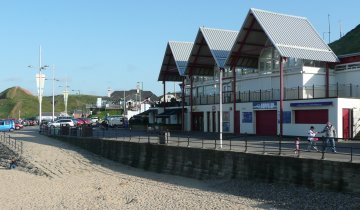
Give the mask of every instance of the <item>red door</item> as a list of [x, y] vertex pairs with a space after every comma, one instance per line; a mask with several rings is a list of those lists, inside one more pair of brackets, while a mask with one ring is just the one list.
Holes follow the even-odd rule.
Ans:
[[256, 111], [256, 134], [259, 135], [276, 135], [277, 133], [277, 111], [275, 110], [266, 110], [262, 111]]
[[234, 130], [235, 134], [240, 134], [240, 111], [235, 111], [235, 115]]
[[343, 109], [342, 115], [344, 116], [342, 118], [343, 122], [343, 139], [349, 139], [350, 137], [350, 109]]

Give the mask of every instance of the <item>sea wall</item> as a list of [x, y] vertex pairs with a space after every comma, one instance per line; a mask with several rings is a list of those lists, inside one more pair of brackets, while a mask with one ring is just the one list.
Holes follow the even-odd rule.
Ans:
[[58, 139], [80, 147], [109, 159], [134, 167], [156, 172], [171, 174], [200, 179], [230, 179], [251, 180], [272, 183], [290, 184], [308, 187], [312, 188], [360, 194], [360, 169], [359, 164], [346, 162], [339, 162], [323, 160], [278, 156], [254, 154], [228, 151], [181, 147], [169, 146], [158, 144], [153, 144], [119, 141], [95, 139], [70, 137], [55, 137]]

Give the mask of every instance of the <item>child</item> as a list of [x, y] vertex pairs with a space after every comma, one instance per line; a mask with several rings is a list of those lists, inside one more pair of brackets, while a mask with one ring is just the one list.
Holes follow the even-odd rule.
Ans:
[[300, 139], [298, 136], [295, 140], [295, 148], [294, 152], [295, 150], [295, 154], [298, 154], [300, 150]]
[[314, 126], [311, 126], [309, 131], [308, 132], [308, 144], [309, 142], [308, 146], [307, 151], [311, 150], [311, 148], [312, 148], [317, 151], [319, 151], [316, 145], [316, 144], [315, 140], [316, 141], [319, 139], [315, 137], [318, 132], [315, 132], [314, 130]]

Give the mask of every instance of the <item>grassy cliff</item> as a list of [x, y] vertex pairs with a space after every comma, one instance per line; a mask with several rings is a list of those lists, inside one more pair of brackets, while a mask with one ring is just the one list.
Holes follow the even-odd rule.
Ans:
[[344, 36], [339, 39], [340, 40], [335, 41], [330, 44], [329, 45], [336, 55], [340, 55], [356, 53], [360, 53], [360, 25], [357, 26], [357, 27], [353, 29]]
[[[28, 118], [38, 116], [39, 106], [38, 100], [37, 96], [32, 95], [30, 92], [20, 87], [12, 87], [0, 93], [0, 118], [19, 118], [19, 114], [21, 118]], [[74, 109], [81, 110], [85, 110], [85, 104], [95, 104], [98, 96], [83, 95], [69, 95], [68, 102], [68, 112], [71, 113]], [[42, 112], [52, 112], [52, 96], [44, 96], [43, 99], [42, 108]], [[56, 95], [55, 98], [55, 112], [64, 112], [64, 102], [63, 95]]]

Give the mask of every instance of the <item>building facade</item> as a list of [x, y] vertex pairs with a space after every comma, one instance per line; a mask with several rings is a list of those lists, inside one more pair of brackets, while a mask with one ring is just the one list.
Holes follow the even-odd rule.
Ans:
[[[181, 117], [182, 129], [188, 131], [219, 132], [240, 134], [273, 135], [288, 135], [305, 136], [310, 126], [314, 126], [320, 132], [329, 120], [337, 129], [339, 138], [354, 138], [358, 132], [358, 127], [360, 103], [360, 94], [359, 83], [356, 78], [360, 75], [360, 60], [358, 54], [346, 55], [337, 57], [321, 38], [306, 18], [280, 14], [251, 8], [240, 30], [240, 31], [200, 28], [190, 51], [181, 46], [177, 49], [168, 44], [159, 78], [164, 84], [168, 81], [177, 81], [182, 83], [183, 102], [181, 116], [178, 112], [176, 117]], [[164, 107], [161, 111], [165, 112], [170, 107]]]

